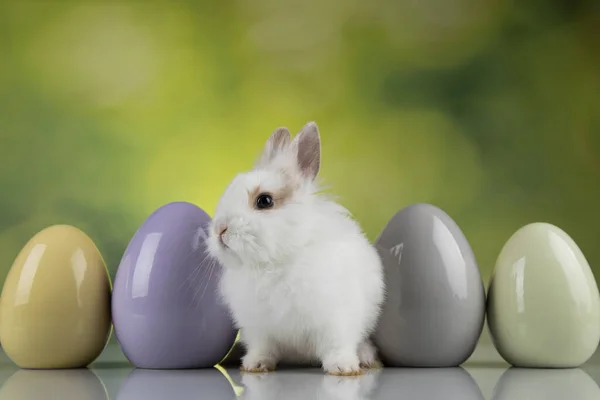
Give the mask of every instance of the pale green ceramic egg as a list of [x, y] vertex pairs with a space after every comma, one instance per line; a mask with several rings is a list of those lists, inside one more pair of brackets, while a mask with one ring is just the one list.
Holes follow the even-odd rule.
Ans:
[[488, 324], [494, 343], [501, 356], [512, 365], [522, 367], [561, 368], [577, 367], [587, 361], [594, 353], [600, 340], [600, 297], [597, 285], [589, 265], [581, 250], [569, 235], [556, 226], [546, 223], [534, 223], [521, 228], [507, 241], [498, 258], [489, 288], [487, 302]]

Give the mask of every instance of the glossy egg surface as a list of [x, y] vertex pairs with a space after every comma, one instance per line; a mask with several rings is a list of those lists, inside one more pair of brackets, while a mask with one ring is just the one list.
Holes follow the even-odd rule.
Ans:
[[392, 218], [376, 241], [376, 246], [384, 265], [387, 295], [374, 339], [381, 353], [382, 360], [389, 366], [420, 367], [451, 367], [460, 365], [471, 355], [477, 343], [483, 327], [485, 310], [485, 296], [483, 284], [473, 252], [458, 225], [442, 210], [430, 204], [417, 203], [404, 208]]
[[7, 355], [21, 368], [75, 368], [87, 366], [101, 353], [109, 337], [111, 325], [110, 305], [111, 293], [110, 279], [101, 254], [90, 238], [77, 228], [66, 225], [55, 225], [42, 230], [31, 239], [19, 253], [10, 270], [3, 286], [0, 304], [0, 340]]
[[147, 218], [132, 238], [123, 256], [115, 279], [112, 304], [115, 333], [127, 358], [139, 368], [160, 369], [204, 368], [213, 366], [223, 358], [232, 346], [236, 335], [229, 313], [218, 294], [218, 284], [221, 273], [221, 266], [207, 255], [205, 242], [211, 218], [198, 206], [185, 202], [174, 202], [161, 207]]
[[487, 308], [488, 324], [495, 346], [504, 359], [515, 366], [528, 367], [576, 367], [588, 360], [595, 351], [600, 340], [600, 298], [597, 285], [589, 265], [581, 250], [569, 235], [556, 226], [546, 223], [533, 223], [523, 227], [510, 237], [500, 252], [489, 287]]

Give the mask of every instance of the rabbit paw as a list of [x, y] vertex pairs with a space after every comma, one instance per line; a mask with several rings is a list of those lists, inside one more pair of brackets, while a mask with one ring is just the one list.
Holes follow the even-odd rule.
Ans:
[[339, 376], [352, 376], [361, 375], [362, 371], [359, 364], [359, 360], [356, 354], [349, 352], [348, 354], [340, 353], [327, 357], [323, 361], [323, 368], [327, 374]]
[[358, 355], [360, 363], [360, 367], [366, 369], [373, 369], [382, 368], [382, 364], [379, 360], [377, 356], [377, 351], [374, 345], [370, 341], [366, 341], [361, 343], [358, 347]]
[[268, 357], [261, 357], [248, 355], [243, 358], [241, 370], [245, 372], [256, 373], [270, 372], [275, 371], [276, 367], [276, 360], [272, 358]]

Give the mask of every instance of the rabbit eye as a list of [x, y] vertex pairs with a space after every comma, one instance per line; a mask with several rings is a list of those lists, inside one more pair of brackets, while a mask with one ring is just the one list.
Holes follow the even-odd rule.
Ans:
[[260, 210], [272, 208], [274, 204], [274, 201], [271, 195], [267, 194], [260, 194], [256, 199], [256, 208]]

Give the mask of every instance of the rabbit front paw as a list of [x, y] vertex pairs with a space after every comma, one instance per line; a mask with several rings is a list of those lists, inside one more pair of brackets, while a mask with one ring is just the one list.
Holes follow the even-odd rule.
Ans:
[[360, 367], [359, 359], [356, 352], [347, 351], [349, 352], [336, 352], [327, 356], [323, 360], [323, 368], [327, 374], [339, 376], [353, 376], [360, 375], [363, 373]]
[[266, 356], [249, 354], [243, 357], [241, 370], [245, 372], [253, 373], [257, 373], [270, 372], [275, 371], [277, 362], [273, 357]]

